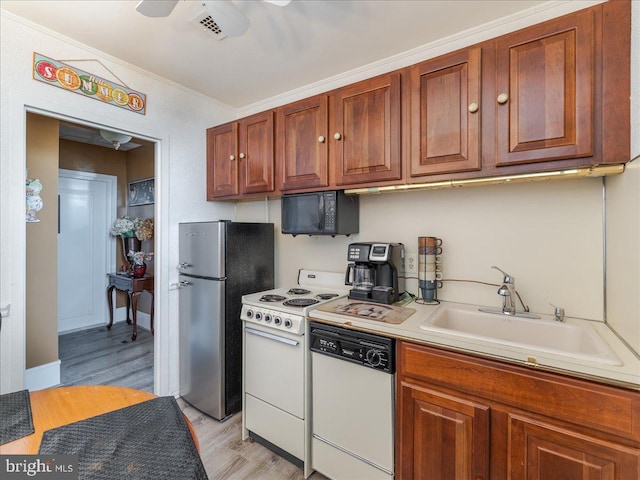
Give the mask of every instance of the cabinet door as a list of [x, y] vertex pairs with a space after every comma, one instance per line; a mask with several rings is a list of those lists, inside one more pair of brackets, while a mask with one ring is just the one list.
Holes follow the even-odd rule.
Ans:
[[207, 199], [212, 200], [219, 197], [238, 195], [239, 193], [237, 153], [238, 134], [237, 123], [234, 122], [216, 127], [207, 130]]
[[278, 108], [276, 114], [277, 136], [276, 153], [279, 172], [278, 184], [280, 190], [285, 191], [318, 187], [326, 187], [328, 183], [328, 143], [326, 139], [327, 133], [327, 105], [328, 101], [326, 95], [320, 95]]
[[511, 416], [509, 428], [510, 434], [508, 460], [510, 464], [511, 480], [637, 480], [640, 466], [640, 450], [582, 435], [550, 425], [516, 416]]
[[595, 49], [594, 12], [590, 9], [575, 15], [568, 16], [499, 38], [497, 42], [497, 90], [495, 99], [497, 111], [497, 165], [506, 165], [593, 156], [594, 102], [594, 53]]
[[410, 176], [415, 177], [427, 175], [477, 170], [481, 169], [481, 138], [480, 134], [481, 110], [481, 48], [477, 47], [451, 54], [416, 65], [411, 69], [411, 151]]
[[242, 119], [239, 124], [239, 146], [240, 178], [242, 193], [265, 193], [274, 191], [274, 132], [273, 111], [267, 111]]
[[453, 480], [470, 479], [479, 480], [488, 479], [489, 463], [489, 407], [433, 390], [422, 384], [415, 384], [404, 382], [400, 382], [398, 419], [399, 447], [396, 462], [397, 480]]
[[334, 184], [338, 185], [401, 179], [401, 108], [400, 104], [401, 76], [399, 72], [394, 72], [339, 89], [330, 96], [330, 150], [330, 162]]

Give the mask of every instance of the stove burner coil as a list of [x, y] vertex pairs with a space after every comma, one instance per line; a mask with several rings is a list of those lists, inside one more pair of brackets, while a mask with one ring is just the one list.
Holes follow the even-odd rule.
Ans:
[[336, 297], [339, 295], [336, 293], [321, 293], [315, 296], [319, 299], [322, 300], [328, 300]]
[[260, 297], [259, 301], [264, 302], [279, 302], [287, 299], [286, 298], [286, 297], [279, 295], [272, 294], [268, 294], [261, 297]]
[[284, 302], [283, 305], [287, 306], [296, 307], [305, 307], [319, 303], [319, 300], [314, 299], [310, 298], [296, 298], [294, 299], [290, 299]]
[[301, 288], [292, 288], [286, 292], [292, 295], [303, 295], [311, 293], [309, 290]]

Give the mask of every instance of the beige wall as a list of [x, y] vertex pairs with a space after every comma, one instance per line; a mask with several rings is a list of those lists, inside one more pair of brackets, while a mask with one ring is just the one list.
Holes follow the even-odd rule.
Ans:
[[[346, 269], [347, 244], [358, 241], [404, 242], [407, 253], [417, 253], [417, 235], [435, 235], [444, 239], [443, 265], [445, 278], [498, 283], [502, 277], [489, 266], [498, 265], [516, 278], [516, 286], [533, 312], [552, 313], [551, 303], [564, 307], [568, 316], [603, 321], [605, 317], [605, 288], [603, 269], [606, 251], [606, 322], [640, 355], [640, 158], [627, 165], [625, 174], [606, 178], [606, 227], [603, 223], [603, 188], [601, 179], [558, 180], [523, 184], [510, 184], [446, 190], [361, 196], [360, 233], [347, 237], [295, 237], [280, 234], [280, 201], [240, 203], [237, 208], [237, 221], [273, 221], [276, 225], [276, 286], [295, 284], [297, 268], [339, 271]], [[469, 282], [446, 282], [438, 296], [445, 300], [493, 306], [500, 306], [500, 300], [495, 287]], [[418, 294], [416, 280], [408, 280], [410, 293]], [[606, 248], [602, 238], [606, 228]]]
[[128, 181], [132, 181], [154, 177], [154, 144], [137, 140], [136, 143], [141, 143], [141, 146], [127, 152], [127, 162], [126, 169]]
[[607, 321], [636, 351], [640, 355], [640, 158], [628, 164], [624, 175], [607, 179], [607, 313]]
[[[415, 192], [364, 195], [360, 197], [360, 233], [347, 237], [292, 236], [280, 234], [280, 201], [269, 201], [267, 213], [264, 202], [241, 203], [237, 207], [237, 221], [273, 221], [276, 225], [276, 281], [278, 286], [296, 283], [297, 268], [337, 271], [346, 270], [347, 247], [351, 242], [364, 241], [402, 242], [408, 254], [418, 254], [417, 237], [425, 235], [443, 238], [443, 271], [445, 278], [464, 281], [447, 281], [439, 292], [439, 299], [498, 307], [502, 305], [496, 286], [487, 286], [473, 281], [497, 284], [502, 280], [501, 274], [489, 267], [496, 265], [515, 277], [517, 289], [533, 312], [553, 313], [550, 302], [565, 308], [567, 316], [603, 320], [603, 306], [602, 181], [597, 178], [509, 184]], [[417, 280], [407, 281], [409, 292], [418, 294]]]
[[57, 289], [57, 208], [59, 120], [28, 114], [27, 119], [26, 137], [27, 141], [26, 160], [29, 178], [40, 179], [43, 185], [41, 196], [43, 200], [43, 208], [37, 213], [38, 223], [26, 223], [26, 349], [26, 367], [31, 368], [58, 360]]
[[115, 176], [118, 178], [117, 184], [118, 194], [118, 207], [126, 206], [127, 176], [127, 153], [113, 149], [71, 141], [60, 139], [60, 168]]

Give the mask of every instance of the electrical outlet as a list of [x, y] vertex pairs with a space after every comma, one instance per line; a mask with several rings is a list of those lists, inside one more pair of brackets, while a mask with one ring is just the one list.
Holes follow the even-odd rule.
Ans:
[[417, 276], [418, 272], [418, 256], [415, 254], [405, 254], [404, 262], [405, 264], [404, 266], [405, 276]]

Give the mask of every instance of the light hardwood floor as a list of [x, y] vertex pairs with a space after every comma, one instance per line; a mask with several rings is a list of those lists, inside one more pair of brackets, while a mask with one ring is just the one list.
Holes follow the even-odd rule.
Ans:
[[[304, 475], [301, 469], [275, 454], [252, 440], [242, 441], [241, 434], [242, 417], [240, 412], [223, 422], [219, 422], [193, 408], [181, 399], [177, 400], [184, 413], [191, 422], [196, 432], [200, 445], [201, 457], [206, 471], [210, 480], [304, 480]], [[311, 480], [327, 480], [324, 476], [316, 472], [308, 478]]]
[[[139, 329], [136, 342], [131, 341], [131, 326], [119, 321], [109, 330], [102, 326], [59, 336], [59, 356], [61, 360], [61, 380], [64, 385], [118, 385], [153, 392], [153, 337], [147, 330]], [[243, 442], [241, 436], [241, 413], [237, 413], [224, 422], [220, 422], [202, 413], [179, 398], [178, 404], [194, 426], [199, 442], [201, 457], [209, 480], [304, 480], [303, 471], [259, 444], [250, 440]], [[327, 480], [320, 473], [314, 473], [309, 480]]]

